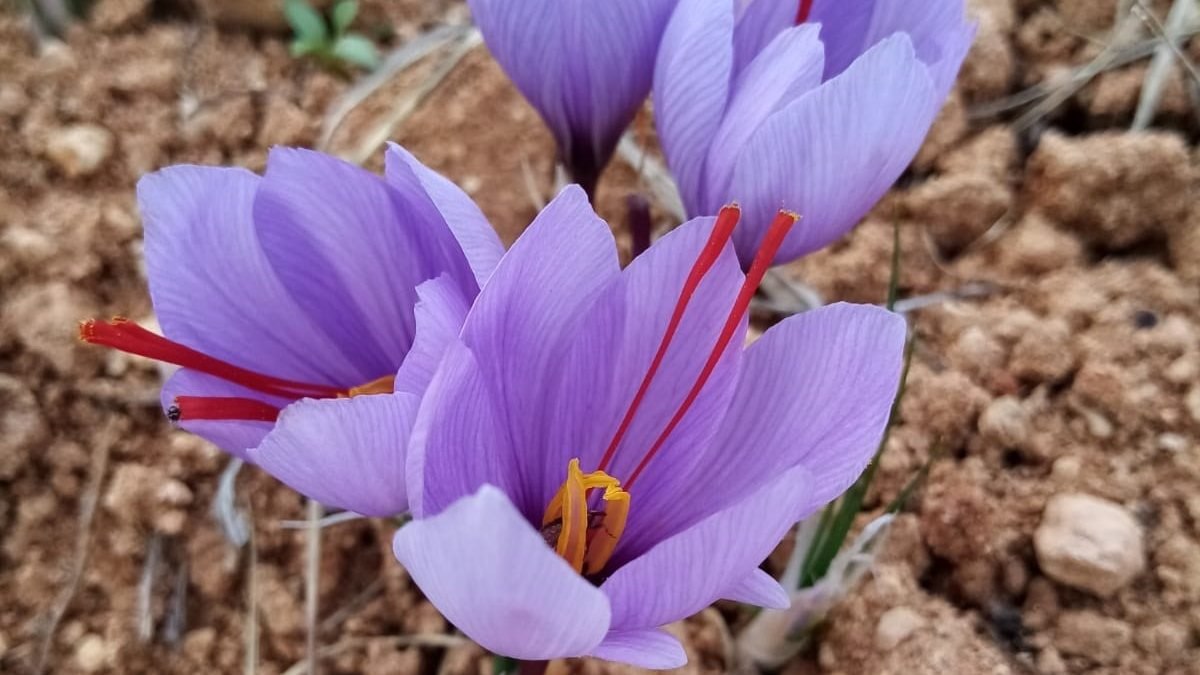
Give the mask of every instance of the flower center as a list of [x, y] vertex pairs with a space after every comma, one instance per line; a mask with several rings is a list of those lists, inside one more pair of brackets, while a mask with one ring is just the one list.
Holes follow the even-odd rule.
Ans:
[[[789, 231], [800, 218], [796, 213], [780, 211], [769, 226], [712, 350], [690, 389], [660, 434], [645, 452], [622, 488], [619, 480], [606, 473], [652, 382], [678, 329], [685, 311], [702, 280], [712, 268], [727, 244], [740, 216], [740, 210], [735, 204], [721, 209], [708, 240], [698, 256], [685, 281], [657, 351], [595, 472], [584, 474], [577, 459], [570, 460], [566, 479], [547, 508], [543, 521], [543, 534], [550, 545], [578, 571], [588, 575], [599, 573], [611, 557], [625, 526], [630, 505], [632, 487], [695, 402], [729, 345], [749, 307], [750, 302]], [[587, 491], [604, 488], [602, 499], [604, 511], [588, 511]]]
[[[124, 318], [118, 317], [110, 321], [87, 320], [79, 325], [80, 340], [201, 372], [264, 394], [294, 401], [303, 398], [341, 398], [370, 394], [391, 393], [394, 385], [394, 375], [385, 376], [359, 386], [346, 389], [279, 378], [240, 367], [155, 334]], [[256, 399], [241, 397], [207, 397], [179, 396], [168, 410], [168, 416], [172, 421], [189, 420], [236, 420], [273, 422], [278, 418], [280, 408]]]
[[[542, 531], [547, 541], [579, 574], [592, 575], [602, 570], [611, 557], [624, 530], [630, 503], [630, 494], [622, 489], [618, 480], [601, 471], [583, 474], [578, 458], [569, 461], [566, 480], [552, 499], [543, 518]], [[589, 492], [601, 489], [601, 510], [589, 510]]]

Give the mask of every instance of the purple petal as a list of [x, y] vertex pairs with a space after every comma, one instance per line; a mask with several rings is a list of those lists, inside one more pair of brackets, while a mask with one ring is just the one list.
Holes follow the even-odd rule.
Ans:
[[936, 88], [942, 99], [948, 92], [974, 35], [974, 28], [965, 22], [963, 0], [933, 0], [917, 3], [906, 0], [874, 0], [874, 11], [869, 29], [865, 36], [861, 51], [896, 33], [904, 33], [909, 36], [919, 59], [931, 66]]
[[705, 168], [708, 150], [721, 122], [730, 94], [733, 60], [732, 38], [734, 27], [733, 3], [708, 0], [681, 0], [667, 26], [655, 68], [653, 97], [658, 136], [688, 213], [695, 215], [712, 215], [716, 210], [709, 208], [712, 199], [721, 199], [724, 195], [708, 195], [706, 188]]
[[813, 475], [812, 497], [819, 506], [838, 496], [858, 477], [876, 450], [886, 424], [902, 367], [906, 327], [902, 317], [875, 306], [837, 304], [793, 316], [770, 329], [747, 351], [737, 392], [716, 441], [709, 445], [685, 484], [688, 488], [676, 494], [676, 509], [659, 517], [676, 521], [688, 518], [698, 499], [714, 504], [730, 503], [792, 466], [803, 465]]
[[722, 598], [733, 601], [771, 609], [785, 609], [790, 606], [790, 599], [787, 592], [778, 581], [762, 570], [756, 568], [752, 572], [736, 581], [733, 586], [722, 593]]
[[[447, 348], [441, 363], [424, 396], [415, 421], [408, 450], [407, 476], [410, 508], [415, 518], [434, 516], [487, 484], [498, 486], [510, 495], [519, 492], [519, 480], [510, 442], [500, 421], [500, 413], [492, 399], [488, 380], [471, 351], [460, 342], [456, 341]], [[540, 516], [546, 505], [530, 504], [521, 509], [530, 517]]]
[[748, 265], [777, 208], [788, 208], [802, 215], [776, 256], [775, 263], [787, 262], [831, 243], [853, 227], [898, 178], [918, 150], [940, 104], [926, 66], [916, 58], [907, 36], [899, 35], [881, 42], [836, 78], [805, 95], [771, 117], [752, 138], [736, 165], [731, 196], [744, 205], [744, 221], [734, 236], [740, 259]]
[[504, 248], [497, 234], [482, 212], [470, 197], [457, 186], [440, 174], [427, 167], [399, 144], [389, 143], [385, 158], [387, 179], [394, 185], [415, 178], [432, 201], [461, 247], [480, 287], [492, 273], [504, 253]]
[[589, 157], [597, 170], [605, 164], [622, 130], [629, 124], [651, 87], [651, 72], [662, 31], [675, 0], [608, 0], [604, 2], [537, 3], [502, 0], [469, 0], [472, 13], [494, 57], [528, 100], [536, 107], [554, 133], [561, 151], [567, 158]]
[[[653, 360], [689, 272], [712, 231], [714, 218], [700, 218], [689, 222], [667, 235], [634, 261], [606, 291], [576, 331], [557, 371], [559, 378], [545, 388], [542, 410], [555, 422], [526, 447], [543, 449], [538, 453], [542, 490], [537, 500], [544, 507], [566, 475], [567, 461], [578, 456], [585, 471], [596, 469]], [[696, 291], [654, 379], [606, 471], [621, 479], [628, 479], [683, 402], [716, 343], [744, 277], [730, 246], [726, 248]], [[671, 500], [671, 482], [687, 470], [716, 432], [736, 382], [745, 327], [743, 321], [700, 395], [650, 463], [632, 491], [636, 503], [617, 554], [618, 561], [636, 554], [665, 535], [655, 514], [661, 503]]]
[[138, 182], [138, 200], [145, 228], [145, 252], [151, 297], [160, 323], [167, 337], [226, 361], [279, 377], [324, 384], [353, 383], [358, 373], [353, 363], [317, 329], [280, 282], [263, 253], [251, 219], [254, 196], [260, 184], [259, 177], [241, 169], [176, 166], [147, 175]]
[[[738, 502], [659, 544], [648, 552], [617, 570], [600, 588], [611, 600], [613, 630], [641, 629], [664, 625], [694, 614], [724, 595], [761, 563], [795, 522], [813, 511], [811, 478], [806, 468], [799, 466], [782, 473], [772, 481]], [[707, 479], [715, 484], [723, 478], [719, 472], [711, 472]], [[635, 496], [631, 509], [638, 509]]]
[[532, 451], [547, 425], [543, 405], [546, 383], [554, 380], [561, 364], [560, 345], [601, 291], [619, 272], [615, 246], [609, 227], [594, 214], [582, 189], [571, 185], [547, 206], [514, 244], [472, 306], [463, 329], [463, 341], [474, 353], [495, 402], [504, 404], [499, 421], [514, 447], [522, 451], [514, 453], [511, 468], [519, 478], [509, 495], [523, 511], [536, 510], [539, 517], [546, 504], [535, 497], [541, 492], [535, 476], [540, 476], [544, 459]]
[[413, 344], [397, 374], [394, 386], [395, 390], [421, 395], [427, 388], [445, 351], [451, 343], [457, 340], [470, 304], [457, 285], [444, 275], [423, 283], [416, 289], [419, 300], [415, 308], [416, 336]]
[[[265, 395], [215, 377], [187, 369], [179, 369], [165, 382], [160, 395], [161, 404], [165, 413], [178, 396], [225, 397], [252, 398], [282, 408], [290, 401]], [[179, 427], [204, 438], [235, 457], [248, 461], [248, 450], [257, 446], [273, 427], [273, 423], [248, 421], [184, 420], [177, 423]]]
[[249, 460], [297, 491], [324, 504], [372, 517], [392, 516], [408, 510], [404, 468], [408, 436], [420, 398], [410, 394], [361, 395], [346, 399], [302, 400], [284, 408], [273, 430], [258, 447], [249, 452]]
[[473, 640], [494, 653], [520, 659], [539, 660], [578, 656], [594, 651], [609, 630], [610, 608], [604, 595], [576, 572], [544, 542], [542, 536], [526, 521], [500, 490], [486, 485], [473, 495], [460, 500], [436, 517], [411, 522], [396, 532], [394, 552], [424, 594], [450, 622]]
[[357, 384], [395, 373], [413, 341], [415, 286], [444, 272], [474, 287], [474, 280], [461, 252], [429, 200], [415, 186], [408, 195], [388, 186], [381, 178], [333, 157], [309, 151], [276, 148], [269, 154], [267, 171], [254, 202], [254, 221], [266, 256], [283, 283], [319, 327], [347, 352], [353, 354], [359, 369]]
[[609, 633], [601, 644], [592, 651], [589, 656], [606, 660], [630, 664], [638, 667], [655, 670], [663, 670], [683, 667], [687, 662], [687, 656], [682, 646], [675, 637], [659, 629], [615, 631]]
[[[868, 43], [868, 37], [879, 0], [858, 0], [852, 3], [841, 0], [814, 0], [808, 21], [821, 25], [821, 38], [825, 46], [825, 79], [830, 79], [840, 74], [873, 44], [886, 35], [881, 35]], [[911, 11], [920, 11], [916, 3], [909, 2], [908, 6]], [[932, 4], [940, 0], [930, 0], [920, 5]]]
[[[739, 73], [781, 32], [794, 25], [798, 9], [798, 0], [749, 0], [740, 10], [734, 32], [734, 74]], [[838, 0], [833, 0], [839, 4], [854, 4]]]
[[[803, 94], [820, 85], [823, 69], [823, 48], [818, 38], [818, 27], [810, 25], [802, 25], [779, 33], [739, 76], [723, 120], [709, 151], [706, 180], [712, 194], [728, 195], [738, 156], [753, 135], [768, 118]], [[706, 208], [713, 213], [722, 205], [710, 203]]]

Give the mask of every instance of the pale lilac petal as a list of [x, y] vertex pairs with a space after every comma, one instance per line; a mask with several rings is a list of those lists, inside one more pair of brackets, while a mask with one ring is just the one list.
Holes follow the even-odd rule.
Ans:
[[620, 273], [614, 240], [610, 228], [594, 214], [584, 192], [576, 186], [569, 186], [539, 214], [502, 260], [470, 310], [462, 332], [463, 341], [474, 353], [495, 402], [502, 405], [499, 421], [515, 451], [509, 467], [519, 479], [508, 494], [523, 511], [544, 509], [545, 503], [535, 504], [544, 458], [532, 451], [547, 425], [543, 406], [546, 383], [557, 377], [563, 341], [604, 287]]
[[462, 253], [429, 200], [408, 199], [377, 176], [338, 159], [310, 151], [276, 148], [269, 154], [267, 170], [254, 203], [254, 221], [265, 254], [282, 282], [322, 331], [352, 353], [360, 372], [357, 384], [395, 373], [412, 342], [414, 330], [413, 307], [417, 300], [415, 286], [444, 272], [473, 287], [474, 279]]
[[300, 493], [323, 504], [374, 517], [392, 516], [407, 510], [407, 494], [405, 480], [405, 451], [412, 423], [420, 398], [410, 394], [397, 393], [359, 396], [343, 399], [301, 400], [284, 409], [271, 432], [258, 447], [248, 453], [249, 460]]
[[744, 220], [734, 240], [744, 265], [753, 258], [754, 252], [776, 210], [782, 207], [798, 212], [803, 219], [793, 228], [774, 260], [778, 263], [787, 262], [835, 241], [856, 224], [904, 171], [923, 141], [939, 105], [926, 66], [917, 59], [907, 37], [899, 35], [883, 41], [836, 78], [805, 95], [771, 117], [753, 137], [737, 163], [730, 197], [744, 204]]
[[[413, 428], [408, 449], [407, 476], [410, 508], [415, 518], [434, 516], [486, 484], [496, 485], [511, 495], [520, 488], [511, 445], [500, 421], [500, 412], [492, 399], [487, 378], [471, 351], [456, 340], [447, 348], [440, 365], [423, 397]], [[526, 504], [522, 510], [530, 517], [540, 516], [545, 504]]]
[[[601, 587], [611, 601], [613, 630], [625, 630], [655, 627], [685, 618], [701, 610], [720, 598], [761, 563], [796, 521], [814, 511], [812, 481], [807, 469], [800, 466], [781, 473], [773, 480], [726, 509], [663, 541], [646, 553], [617, 570]], [[712, 472], [707, 479], [718, 483], [722, 478], [719, 472]]]
[[730, 95], [733, 61], [732, 37], [734, 28], [733, 3], [708, 0], [681, 0], [667, 26], [655, 67], [653, 99], [658, 136], [688, 213], [695, 215], [713, 215], [714, 211], [706, 212], [712, 199], [722, 199], [722, 195], [708, 195], [705, 170], [708, 149], [718, 129]]
[[403, 174], [408, 172], [417, 179], [444, 219], [448, 227], [462, 248], [479, 286], [483, 285], [504, 254], [504, 248], [496, 232], [474, 201], [456, 185], [440, 174], [428, 168], [399, 144], [390, 143], [385, 159], [387, 178], [394, 183], [408, 179]]
[[646, 629], [644, 630], [614, 631], [609, 633], [601, 643], [588, 656], [628, 664], [647, 669], [660, 670], [679, 668], [687, 664], [687, 655], [677, 638], [659, 629]]
[[425, 282], [417, 287], [418, 302], [415, 308], [416, 332], [414, 343], [396, 375], [394, 390], [421, 395], [428, 386], [445, 351], [451, 343], [457, 340], [471, 302], [463, 295], [457, 284], [444, 275]]
[[[825, 46], [825, 79], [833, 78], [843, 71], [874, 43], [867, 40], [879, 0], [857, 0], [851, 3], [844, 0], [814, 0], [808, 22], [821, 25], [821, 38]], [[914, 11], [919, 11], [918, 4], [909, 2], [908, 7]], [[935, 3], [939, 0], [930, 0], [920, 5]], [[875, 41], [886, 36], [880, 35]]]
[[714, 504], [730, 503], [792, 466], [803, 465], [813, 475], [812, 498], [821, 505], [842, 494], [866, 467], [882, 436], [898, 384], [903, 360], [906, 326], [901, 316], [870, 305], [836, 304], [793, 316], [774, 326], [747, 350], [738, 388], [719, 435], [706, 450], [676, 498], [677, 509], [660, 517], [671, 520], [686, 519], [695, 499]]
[[[187, 369], [179, 369], [165, 382], [160, 394], [161, 404], [165, 414], [178, 396], [227, 397], [251, 398], [282, 408], [290, 401], [265, 395], [203, 373]], [[252, 421], [181, 420], [177, 426], [210, 441], [225, 451], [246, 461], [249, 449], [256, 447], [273, 427], [273, 423]]]
[[952, 84], [974, 34], [974, 28], [965, 21], [963, 0], [933, 0], [917, 3], [906, 0], [874, 0], [874, 13], [862, 46], [862, 51], [895, 33], [902, 32], [909, 36], [919, 59], [932, 67], [936, 90], [940, 92], [939, 98], [944, 97]]
[[[596, 470], [657, 351], [688, 274], [712, 230], [714, 218], [699, 218], [680, 226], [641, 255], [607, 288], [576, 330], [555, 374], [556, 378], [543, 385], [541, 412], [555, 423], [542, 425], [541, 435], [530, 440], [524, 447], [542, 449], [534, 454], [541, 474], [539, 502], [546, 504], [565, 477], [568, 460], [578, 456], [585, 471]], [[727, 318], [743, 277], [731, 247], [725, 249], [696, 291], [662, 363], [606, 471], [622, 479], [628, 478], [672, 418], [707, 361]], [[661, 537], [672, 524], [661, 522], [655, 515], [661, 504], [671, 501], [671, 483], [686, 472], [716, 431], [735, 385], [746, 323], [742, 321], [697, 400], [659, 450], [632, 490], [636, 504], [615, 559], [619, 561], [636, 554]]]
[[[747, 0], [739, 11], [733, 37], [734, 45], [734, 69], [735, 77], [782, 31], [794, 25], [798, 10], [798, 0]], [[844, 0], [833, 0], [839, 4], [858, 4], [844, 2]]]
[[540, 660], [579, 656], [594, 651], [609, 630], [610, 608], [604, 594], [579, 575], [543, 541], [542, 536], [523, 517], [500, 490], [485, 485], [474, 494], [460, 500], [435, 517], [412, 521], [396, 532], [394, 552], [422, 592], [452, 624], [477, 643], [495, 653], [519, 659]]
[[752, 572], [736, 581], [734, 585], [722, 593], [722, 598], [728, 600], [770, 609], [785, 609], [790, 606], [790, 599], [787, 592], [778, 581], [764, 571], [756, 568]]
[[[727, 196], [738, 157], [752, 136], [771, 115], [821, 83], [823, 68], [823, 48], [818, 38], [818, 28], [811, 24], [783, 30], [761, 51], [739, 76], [719, 130], [713, 140], [708, 156], [706, 182], [713, 194]], [[708, 203], [707, 210], [715, 213], [720, 204]]]
[[280, 377], [322, 384], [350, 384], [359, 373], [343, 352], [321, 334], [280, 282], [263, 253], [252, 220], [252, 206], [261, 178], [243, 169], [176, 166], [147, 175], [138, 182], [138, 200], [145, 228], [145, 253], [150, 292], [158, 319], [167, 337], [231, 363]]
[[513, 2], [506, 0], [469, 0], [473, 16], [493, 56], [552, 129], [562, 153], [571, 165], [589, 165], [596, 173], [605, 164], [622, 130], [628, 125], [650, 89], [651, 71], [647, 64], [653, 64], [662, 31], [675, 0], [608, 0], [604, 2]]

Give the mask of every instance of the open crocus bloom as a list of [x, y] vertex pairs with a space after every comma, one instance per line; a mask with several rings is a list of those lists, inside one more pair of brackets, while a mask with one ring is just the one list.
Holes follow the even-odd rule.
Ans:
[[494, 57], [530, 103], [536, 108], [555, 137], [561, 159], [575, 181], [590, 192], [609, 159], [619, 138], [649, 93], [657, 49], [675, 0], [468, 0], [473, 17]]
[[409, 496], [414, 520], [396, 533], [394, 551], [427, 597], [463, 632], [497, 654], [532, 660], [588, 655], [653, 668], [677, 667], [686, 661], [681, 645], [659, 627], [693, 614], [721, 597], [778, 608], [788, 602], [781, 587], [757, 567], [791, 526], [840, 494], [863, 470], [882, 434], [900, 374], [905, 331], [903, 319], [876, 307], [841, 304], [790, 317], [743, 350], [749, 300], [796, 215], [780, 212], [750, 272], [743, 274], [729, 240], [739, 213], [731, 206], [716, 218], [695, 218], [659, 241], [622, 272], [609, 228], [593, 214], [581, 189], [569, 187], [547, 207], [504, 257], [467, 315], [459, 339], [447, 349], [414, 423], [408, 458]]
[[235, 455], [256, 463], [299, 491], [322, 502], [368, 515], [390, 515], [408, 508], [403, 472], [408, 429], [443, 348], [457, 333], [468, 306], [504, 252], [497, 236], [470, 198], [396, 145], [388, 149], [386, 176], [382, 178], [327, 155], [298, 149], [272, 149], [263, 178], [242, 169], [189, 166], [174, 166], [142, 178], [137, 190], [145, 227], [145, 256], [151, 297], [164, 337], [124, 320], [84, 322], [82, 339], [181, 366], [163, 387], [162, 403], [170, 419]]
[[973, 38], [974, 28], [964, 21], [963, 0], [751, 0], [681, 0], [666, 30], [655, 69], [654, 101], [658, 133], [689, 215], [710, 215], [735, 198], [744, 206], [744, 225], [734, 237], [739, 257], [748, 265], [779, 207], [804, 213], [805, 226], [794, 230], [777, 252], [776, 263], [787, 262], [831, 243], [856, 224], [901, 174], [916, 153], [946, 97]]

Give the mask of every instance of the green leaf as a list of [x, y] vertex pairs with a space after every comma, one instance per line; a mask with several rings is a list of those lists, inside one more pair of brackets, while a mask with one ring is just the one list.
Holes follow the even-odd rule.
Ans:
[[351, 24], [356, 16], [358, 11], [358, 4], [356, 0], [340, 0], [334, 7], [332, 11], [332, 24], [334, 35], [340, 37]]
[[289, 46], [289, 50], [292, 57], [297, 58], [317, 54], [325, 50], [326, 46], [324, 42], [305, 39], [295, 39]]
[[287, 20], [301, 42], [324, 42], [328, 40], [328, 31], [325, 21], [319, 13], [315, 10], [304, 0], [285, 0], [284, 11]]
[[355, 64], [370, 70], [376, 68], [379, 63], [379, 55], [375, 45], [362, 35], [352, 34], [339, 38], [332, 49], [333, 56], [345, 62]]

